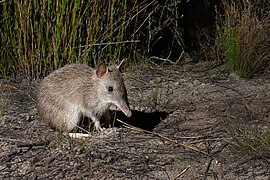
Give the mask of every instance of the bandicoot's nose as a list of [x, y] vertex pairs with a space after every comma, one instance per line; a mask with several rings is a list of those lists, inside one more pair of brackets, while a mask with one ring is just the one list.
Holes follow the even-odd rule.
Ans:
[[123, 106], [118, 106], [121, 110], [127, 117], [131, 117], [132, 113], [129, 108], [128, 105], [121, 105]]
[[132, 113], [130, 110], [128, 110], [125, 112], [124, 113], [127, 117], [131, 117]]

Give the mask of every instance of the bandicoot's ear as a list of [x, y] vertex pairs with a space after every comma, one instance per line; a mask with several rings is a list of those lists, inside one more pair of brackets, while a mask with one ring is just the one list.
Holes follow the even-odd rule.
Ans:
[[96, 75], [100, 78], [105, 74], [108, 72], [108, 68], [106, 64], [102, 63], [103, 64], [99, 64], [96, 70]]
[[126, 57], [125, 59], [123, 59], [119, 65], [117, 67], [121, 73], [122, 73], [124, 69], [128, 63], [128, 61]]

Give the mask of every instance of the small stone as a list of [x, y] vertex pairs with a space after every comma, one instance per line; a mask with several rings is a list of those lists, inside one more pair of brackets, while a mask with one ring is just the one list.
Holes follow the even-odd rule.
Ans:
[[169, 94], [173, 94], [173, 90], [172, 89], [168, 89], [167, 93]]
[[31, 121], [31, 116], [29, 115], [27, 115], [26, 118], [27, 121]]
[[228, 80], [239, 80], [240, 79], [239, 75], [238, 75], [235, 73], [230, 73], [228, 77]]
[[162, 79], [158, 77], [156, 80], [156, 83], [160, 83], [162, 80]]
[[196, 107], [195, 106], [191, 106], [187, 108], [186, 111], [187, 112], [192, 112], [196, 111]]
[[194, 80], [194, 83], [193, 81], [194, 86], [197, 86], [201, 84], [202, 83], [198, 80]]

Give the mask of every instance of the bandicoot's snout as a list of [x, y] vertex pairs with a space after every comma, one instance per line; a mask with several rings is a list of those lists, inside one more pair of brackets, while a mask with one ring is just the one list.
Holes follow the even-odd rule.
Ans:
[[116, 105], [127, 117], [131, 117], [132, 115], [132, 113], [129, 107], [126, 103], [122, 103], [121, 105], [116, 104], [118, 105]]
[[124, 113], [127, 117], [131, 117], [132, 116], [132, 112], [128, 109], [124, 111]]

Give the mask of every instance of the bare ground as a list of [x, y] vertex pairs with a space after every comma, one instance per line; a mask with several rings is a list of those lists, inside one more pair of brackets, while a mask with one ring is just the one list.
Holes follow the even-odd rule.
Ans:
[[37, 115], [34, 100], [30, 97], [35, 97], [35, 91], [38, 81], [30, 82], [25, 80], [1, 81], [2, 97], [6, 103], [5, 111], [0, 121], [0, 179], [270, 179], [270, 160], [265, 157], [258, 158], [236, 150], [231, 144], [232, 140], [227, 131], [237, 125], [258, 126], [262, 129], [269, 128], [270, 106], [270, 78], [269, 73], [250, 80], [242, 79], [236, 75], [220, 71], [221, 67], [214, 67], [206, 62], [193, 65], [185, 65], [159, 68], [151, 67], [133, 67], [132, 73], [127, 73], [126, 82], [130, 102], [133, 112], [133, 117], [128, 119], [123, 117], [120, 112], [118, 117], [128, 123], [160, 134], [208, 153], [208, 155], [195, 151], [151, 134], [131, 130], [118, 125], [118, 128], [109, 128], [100, 133], [92, 132], [91, 137], [84, 140], [72, 139], [52, 129], [46, 124], [40, 121]]

